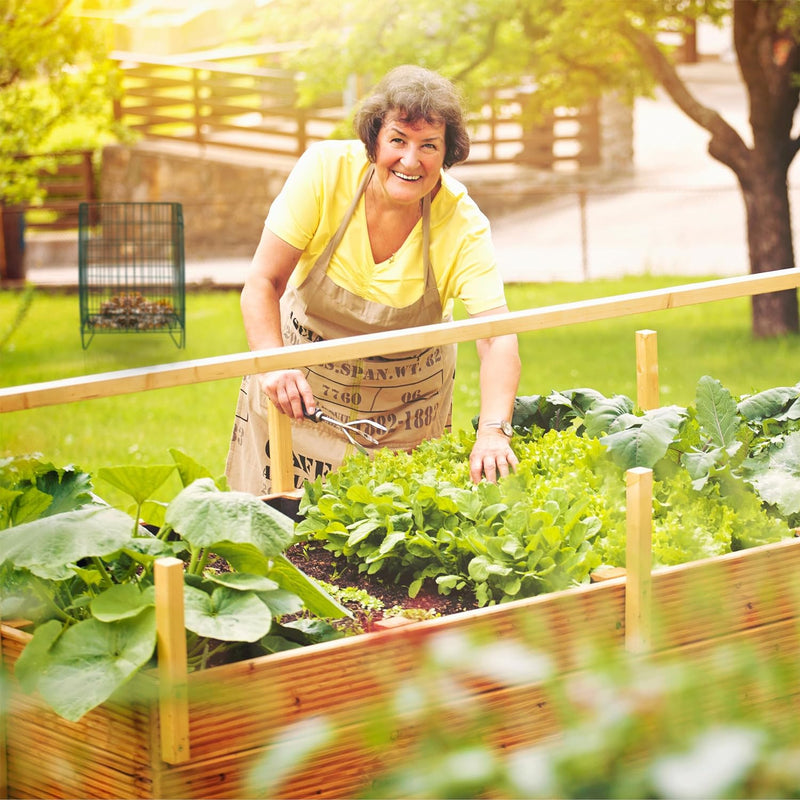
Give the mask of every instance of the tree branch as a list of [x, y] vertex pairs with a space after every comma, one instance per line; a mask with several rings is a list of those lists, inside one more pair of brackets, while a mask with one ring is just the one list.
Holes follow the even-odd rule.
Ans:
[[712, 157], [729, 167], [740, 177], [748, 171], [751, 154], [738, 132], [715, 110], [704, 105], [693, 95], [678, 74], [674, 66], [658, 46], [652, 37], [630, 25], [626, 25], [622, 32], [633, 45], [657, 80], [675, 103], [687, 116], [711, 134], [708, 151]]
[[70, 0], [61, 0], [60, 4], [53, 10], [51, 14], [40, 22], [39, 27], [43, 29], [48, 27], [53, 24], [69, 5]]
[[475, 69], [493, 53], [496, 43], [496, 37], [500, 22], [498, 19], [493, 19], [490, 26], [485, 39], [485, 45], [478, 54], [462, 69], [454, 76], [457, 82], [464, 79]]

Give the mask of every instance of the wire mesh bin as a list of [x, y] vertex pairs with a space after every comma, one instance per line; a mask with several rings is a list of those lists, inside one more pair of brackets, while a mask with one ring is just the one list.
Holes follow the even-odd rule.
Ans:
[[96, 333], [168, 333], [179, 348], [185, 347], [185, 271], [182, 204], [165, 202], [94, 202], [79, 204], [79, 281], [81, 336], [85, 350]]

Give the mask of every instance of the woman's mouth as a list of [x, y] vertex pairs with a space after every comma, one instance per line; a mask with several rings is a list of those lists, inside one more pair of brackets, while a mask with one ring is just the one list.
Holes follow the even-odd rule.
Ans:
[[400, 179], [407, 182], [415, 182], [421, 179], [423, 177], [419, 175], [410, 175], [397, 171], [392, 171], [393, 174]]

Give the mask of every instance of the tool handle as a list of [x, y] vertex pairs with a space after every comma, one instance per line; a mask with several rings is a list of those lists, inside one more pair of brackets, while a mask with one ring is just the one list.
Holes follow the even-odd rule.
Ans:
[[313, 412], [309, 412], [305, 409], [305, 405], [303, 405], [303, 412], [305, 417], [315, 422], [319, 422], [324, 418], [324, 413], [322, 409], [318, 408]]

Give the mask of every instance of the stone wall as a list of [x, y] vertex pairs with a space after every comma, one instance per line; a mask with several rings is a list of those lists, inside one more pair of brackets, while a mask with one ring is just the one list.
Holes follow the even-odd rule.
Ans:
[[223, 256], [251, 256], [259, 240], [269, 206], [279, 191], [294, 163], [294, 159], [240, 153], [235, 151], [156, 142], [146, 142], [131, 147], [114, 145], [104, 148], [101, 175], [100, 197], [105, 202], [179, 202], [183, 205], [185, 247], [186, 257], [194, 260]]

